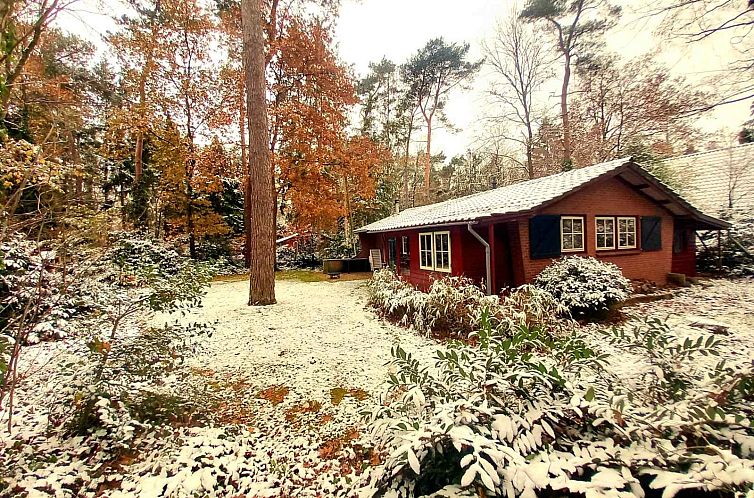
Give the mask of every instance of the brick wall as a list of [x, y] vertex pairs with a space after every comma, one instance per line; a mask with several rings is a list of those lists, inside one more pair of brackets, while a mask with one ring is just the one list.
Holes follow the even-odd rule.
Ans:
[[[615, 264], [620, 267], [626, 277], [633, 279], [648, 279], [664, 285], [667, 280], [667, 275], [671, 270], [673, 234], [673, 218], [671, 213], [616, 178], [610, 178], [588, 187], [542, 210], [538, 214], [572, 215], [585, 217], [585, 252], [567, 253], [582, 256], [592, 256]], [[637, 249], [602, 251], [596, 251], [595, 228], [595, 216], [637, 216]], [[525, 281], [531, 281], [552, 259], [530, 259], [528, 218], [518, 221], [521, 259], [514, 259], [514, 273], [517, 266], [516, 261], [522, 261], [522, 275], [516, 274], [516, 285], [521, 283], [520, 276]], [[661, 235], [662, 249], [658, 251], [645, 252], [641, 250], [641, 223], [639, 219], [643, 216], [658, 216], [662, 218], [662, 231]]]

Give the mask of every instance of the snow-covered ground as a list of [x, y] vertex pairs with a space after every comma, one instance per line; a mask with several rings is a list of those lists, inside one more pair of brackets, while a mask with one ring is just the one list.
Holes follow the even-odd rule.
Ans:
[[[215, 326], [214, 334], [200, 339], [197, 354], [186, 361], [202, 385], [214, 386], [213, 398], [221, 397], [220, 422], [209, 427], [183, 427], [173, 430], [169, 437], [152, 431], [143, 438], [144, 447], [127, 469], [113, 469], [109, 480], [120, 484], [112, 489], [102, 484], [109, 479], [93, 477], [97, 471], [75, 457], [76, 445], [57, 440], [44, 441], [45, 412], [32, 406], [46, 398], [40, 377], [50, 376], [54, 364], [27, 379], [19, 393], [19, 409], [14, 436], [0, 435], [0, 449], [20, 440], [29, 445], [30, 452], [51, 450], [53, 446], [61, 446], [53, 470], [38, 467], [36, 459], [18, 470], [16, 483], [42, 494], [64, 486], [47, 487], [50, 480], [74, 479], [70, 476], [99, 480], [100, 493], [116, 496], [201, 495], [237, 496], [240, 492], [250, 496], [316, 496], [342, 494], [354, 473], [348, 459], [362, 419], [360, 412], [369, 407], [379, 395], [386, 376], [391, 347], [397, 344], [428, 359], [435, 351], [435, 343], [408, 330], [385, 323], [365, 308], [364, 281], [315, 282], [279, 281], [276, 285], [277, 305], [264, 307], [247, 307], [248, 281], [213, 283], [200, 308], [185, 316], [158, 315], [154, 321], [202, 322]], [[62, 343], [33, 346], [27, 355], [36, 355], [35, 349], [60, 351]]]
[[214, 283], [203, 302], [203, 307], [183, 318], [186, 322], [202, 320], [215, 325], [216, 332], [193, 362], [196, 366], [244, 377], [260, 389], [274, 385], [289, 386], [291, 399], [329, 401], [331, 388], [356, 388], [374, 394], [385, 377], [386, 369], [384, 365], [390, 358], [390, 346], [400, 341], [405, 348], [416, 349], [432, 347], [432, 342], [403, 329], [387, 324], [365, 309], [364, 281], [341, 281], [304, 283], [296, 281], [278, 281], [276, 285], [277, 305], [258, 307], [247, 307], [248, 282]]
[[[182, 427], [151, 431], [142, 437], [138, 451], [119, 464], [102, 467], [80, 440], [62, 440], [48, 432], [44, 400], [53, 397], [47, 379], [54, 377], [55, 359], [68, 357], [50, 353], [71, 347], [72, 343], [42, 344], [28, 348], [27, 359], [47, 354], [52, 362], [26, 379], [17, 399], [16, 429], [12, 435], [0, 432], [0, 467], [9, 463], [2, 454], [15, 444], [28, 448], [24, 457], [11, 460], [18, 467], [9, 470], [9, 484], [26, 488], [31, 496], [73, 496], [66, 488], [86, 483], [91, 495], [126, 496], [343, 496], [357, 469], [353, 468], [362, 412], [378, 397], [386, 376], [391, 346], [400, 341], [402, 347], [429, 362], [436, 344], [410, 331], [386, 323], [364, 308], [366, 297], [363, 281], [314, 282], [277, 281], [277, 305], [265, 307], [246, 307], [247, 281], [213, 283], [201, 308], [184, 317], [158, 316], [156, 321], [179, 320], [214, 324], [215, 332], [209, 337], [202, 337], [196, 354], [186, 360], [198, 386], [214, 390], [207, 395], [220, 400], [218, 421], [205, 427]], [[754, 335], [754, 281], [720, 281], [679, 291], [673, 299], [637, 305], [626, 310], [644, 316], [671, 316], [671, 322], [681, 330], [699, 333], [715, 326], [727, 327], [726, 340], [743, 355], [751, 354]]]

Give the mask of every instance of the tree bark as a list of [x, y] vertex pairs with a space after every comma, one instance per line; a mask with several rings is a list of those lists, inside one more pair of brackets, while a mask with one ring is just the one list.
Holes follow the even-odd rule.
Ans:
[[249, 247], [250, 267], [250, 282], [249, 305], [266, 305], [275, 303], [275, 277], [274, 273], [275, 253], [275, 205], [274, 182], [269, 154], [269, 142], [267, 122], [264, 41], [262, 29], [261, 0], [241, 0], [241, 12], [243, 31], [243, 56], [246, 78], [248, 130], [249, 128], [248, 165], [249, 172], [247, 183], [250, 197], [255, 201], [251, 206], [250, 230], [251, 242]]
[[244, 212], [243, 216], [244, 228], [244, 246], [243, 250], [245, 267], [250, 268], [250, 256], [251, 234], [250, 226], [251, 214], [251, 193], [248, 187], [249, 166], [248, 162], [246, 136], [247, 132], [245, 124], [246, 116], [245, 102], [246, 96], [246, 91], [243, 77], [239, 84], [239, 127], [243, 183], [244, 201]]
[[431, 141], [432, 125], [431, 119], [427, 121], [427, 132], [426, 155], [426, 159], [424, 175], [425, 187], [425, 191], [426, 201], [429, 202], [430, 198], [430, 190], [431, 168]]
[[568, 90], [571, 73], [571, 64], [570, 55], [566, 52], [565, 54], [564, 75], [561, 92], [561, 115], [563, 130], [563, 156], [562, 165], [563, 169], [570, 169], [572, 160], [570, 123], [568, 109]]

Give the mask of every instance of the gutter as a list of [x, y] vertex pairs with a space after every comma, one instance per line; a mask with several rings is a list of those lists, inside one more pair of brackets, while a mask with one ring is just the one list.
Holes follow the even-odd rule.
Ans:
[[468, 231], [485, 247], [486, 278], [486, 294], [491, 296], [491, 249], [489, 243], [486, 241], [474, 230], [471, 221], [467, 225]]
[[381, 233], [414, 230], [420, 231], [424, 229], [444, 228], [454, 226], [459, 226], [469, 223], [466, 221], [456, 221], [452, 222], [442, 223], [427, 225], [405, 225], [407, 226], [389, 228], [374, 230], [364, 230], [365, 226], [355, 230], [354, 233]]

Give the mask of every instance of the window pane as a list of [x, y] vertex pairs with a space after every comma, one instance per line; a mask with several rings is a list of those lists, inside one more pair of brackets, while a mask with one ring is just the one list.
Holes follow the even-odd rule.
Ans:
[[575, 233], [579, 233], [583, 232], [582, 220], [580, 219], [574, 219], [573, 222], [573, 232]]
[[447, 246], [448, 242], [447, 238], [447, 234], [435, 234], [435, 246], [437, 251], [447, 251]]
[[572, 236], [564, 234], [562, 242], [563, 246], [563, 250], [568, 250], [573, 248]]
[[569, 219], [563, 219], [562, 221], [562, 225], [563, 233], [570, 233], [572, 232], [573, 220]]
[[574, 237], [573, 242], [573, 248], [576, 249], [583, 249], [583, 236], [580, 234], [579, 234], [572, 236]]

